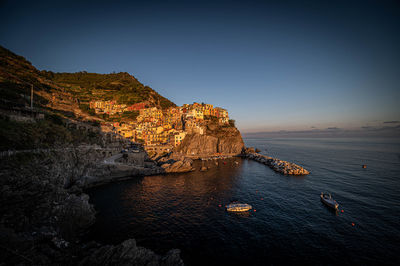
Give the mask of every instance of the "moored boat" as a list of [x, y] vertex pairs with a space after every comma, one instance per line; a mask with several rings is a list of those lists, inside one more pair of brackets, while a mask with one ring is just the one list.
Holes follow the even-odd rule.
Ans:
[[226, 210], [232, 212], [244, 212], [249, 210], [252, 209], [252, 206], [248, 204], [244, 203], [233, 203], [226, 205]]
[[332, 198], [330, 194], [324, 194], [322, 191], [320, 197], [322, 202], [329, 207], [334, 209], [337, 210], [339, 206], [339, 204]]

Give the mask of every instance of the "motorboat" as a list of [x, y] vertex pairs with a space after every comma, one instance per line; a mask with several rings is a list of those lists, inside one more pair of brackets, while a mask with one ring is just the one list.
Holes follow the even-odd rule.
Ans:
[[324, 194], [322, 191], [320, 197], [322, 202], [327, 206], [336, 210], [338, 209], [339, 205], [332, 197], [331, 194]]
[[235, 203], [231, 203], [227, 205], [226, 206], [226, 210], [232, 212], [244, 212], [249, 210], [252, 209], [252, 206], [248, 204], [244, 203], [233, 202]]

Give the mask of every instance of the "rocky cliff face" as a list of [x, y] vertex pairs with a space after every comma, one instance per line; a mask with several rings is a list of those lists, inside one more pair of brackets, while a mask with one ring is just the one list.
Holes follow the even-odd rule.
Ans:
[[207, 125], [207, 126], [204, 134], [192, 133], [194, 134], [188, 134], [180, 145], [176, 148], [176, 152], [184, 155], [201, 156], [208, 155], [212, 155], [216, 153], [227, 154], [240, 154], [244, 146], [244, 142], [238, 129], [234, 127], [228, 126], [221, 126], [215, 123], [211, 123]]
[[[95, 209], [89, 202], [89, 196], [83, 192], [79, 186], [85, 186], [81, 179], [93, 166], [98, 156], [90, 150], [74, 150], [70, 149], [63, 152], [26, 154], [18, 154], [8, 157], [2, 157], [0, 168], [0, 265], [166, 265], [184, 265], [177, 250], [172, 250], [165, 255], [161, 256], [145, 248], [136, 246], [135, 239], [129, 239], [118, 245], [102, 245], [92, 241], [88, 242], [82, 239], [82, 235], [95, 221]], [[110, 169], [107, 173], [116, 173], [110, 177], [98, 178], [92, 181], [96, 184], [116, 180], [122, 175], [132, 174], [133, 169], [119, 169], [115, 166], [110, 165]], [[135, 174], [152, 173], [161, 167], [153, 167], [142, 171], [136, 170]]]

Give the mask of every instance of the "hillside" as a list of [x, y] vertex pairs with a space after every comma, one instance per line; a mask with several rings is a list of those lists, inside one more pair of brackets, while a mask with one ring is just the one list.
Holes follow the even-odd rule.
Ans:
[[148, 86], [145, 86], [141, 83], [133, 76], [125, 72], [106, 74], [88, 73], [84, 71], [75, 73], [54, 73], [50, 71], [42, 71], [43, 76], [65, 88], [67, 92], [69, 92], [76, 98], [83, 102], [88, 102], [91, 100], [115, 100], [119, 103], [124, 104], [133, 104], [146, 101], [150, 103], [150, 106], [155, 106], [164, 109], [175, 105], [174, 103], [159, 94]]
[[[3, 107], [9, 107], [14, 106], [23, 107], [29, 105], [29, 97], [32, 84], [35, 90], [49, 93], [53, 90], [59, 89], [57, 85], [50, 81], [45, 79], [35, 67], [28, 61], [24, 57], [17, 55], [10, 51], [0, 46], [0, 92], [1, 98], [0, 105]], [[47, 104], [48, 100], [36, 95], [39, 97], [35, 97], [35, 106], [42, 106]]]
[[[120, 73], [102, 74], [82, 72], [72, 73], [56, 73], [49, 71], [39, 71], [28, 61], [23, 57], [16, 54], [0, 46], [0, 84], [1, 104], [5, 104], [23, 106], [29, 104], [30, 86], [33, 85], [35, 92], [50, 93], [52, 92], [61, 93], [71, 96], [73, 101], [86, 102], [93, 100], [115, 100], [121, 103], [128, 104], [132, 104], [145, 101], [149, 103], [149, 106], [155, 106], [164, 109], [175, 105], [174, 103], [159, 94], [151, 88], [142, 84], [133, 76], [127, 73]], [[42, 95], [38, 94], [35, 102], [38, 107], [46, 105], [52, 98], [48, 95]]]
[[[134, 239], [129, 239], [119, 245], [112, 246], [99, 244], [92, 241], [88, 244], [81, 237], [95, 221], [95, 210], [89, 202], [89, 198], [78, 185], [78, 181], [85, 177], [89, 169], [93, 169], [101, 163], [104, 156], [121, 151], [124, 141], [114, 135], [102, 132], [100, 125], [102, 119], [91, 115], [81, 108], [82, 102], [103, 97], [110, 97], [112, 93], [120, 97], [114, 100], [144, 101], [151, 106], [168, 106], [174, 104], [151, 89], [144, 86], [133, 77], [126, 73], [105, 75], [84, 73], [58, 74], [38, 70], [26, 59], [0, 46], [0, 155], [2, 162], [0, 166], [0, 211], [1, 215], [0, 234], [0, 265], [112, 265], [116, 263], [129, 261], [133, 264], [169, 265], [165, 261], [170, 261], [170, 265], [183, 265], [178, 252], [173, 250], [162, 257], [147, 249], [137, 246]], [[33, 90], [33, 109], [31, 105], [31, 94]]]
[[[108, 100], [112, 99], [122, 103], [130, 103], [145, 102], [149, 106], [164, 108], [176, 105], [149, 87], [142, 84], [134, 77], [126, 73], [100, 74], [82, 72], [76, 73], [54, 73], [50, 71], [39, 71], [26, 59], [0, 46], [0, 139], [0, 150], [15, 149], [27, 149], [49, 147], [56, 144], [81, 142], [88, 143], [98, 142], [99, 138], [83, 132], [74, 131], [66, 127], [66, 122], [77, 121], [88, 123], [97, 126], [103, 121], [103, 117], [94, 116], [88, 109], [88, 101], [93, 100]], [[29, 108], [31, 99], [30, 94], [33, 87], [33, 111]], [[39, 115], [41, 119], [32, 119], [33, 115]], [[27, 120], [36, 123], [26, 123]]]

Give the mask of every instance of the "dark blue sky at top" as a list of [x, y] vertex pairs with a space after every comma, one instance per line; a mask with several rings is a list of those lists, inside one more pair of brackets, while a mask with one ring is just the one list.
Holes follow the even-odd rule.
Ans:
[[2, 1], [0, 5], [0, 44], [16, 53], [25, 56], [36, 68], [61, 72], [83, 71], [105, 73], [125, 71], [129, 73], [179, 105], [196, 101], [209, 103], [227, 108], [241, 130], [249, 132], [253, 131], [294, 130], [315, 128], [324, 129], [329, 127], [350, 128], [381, 125], [385, 121], [400, 121], [400, 33], [400, 5], [398, 1], [322, 1], [276, 1], [272, 2], [252, 1], [142, 1], [138, 2], [132, 1], [58, 1], [40, 2]]

